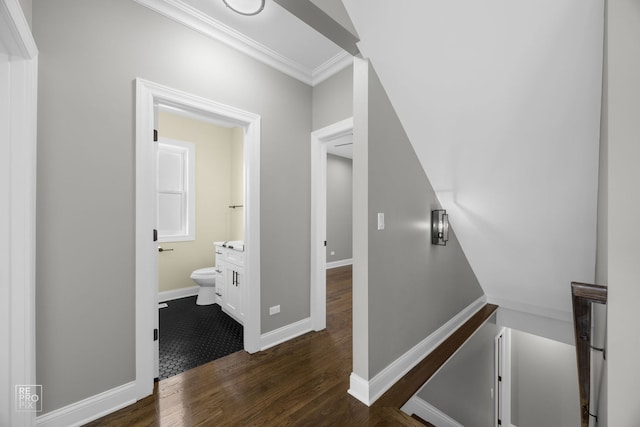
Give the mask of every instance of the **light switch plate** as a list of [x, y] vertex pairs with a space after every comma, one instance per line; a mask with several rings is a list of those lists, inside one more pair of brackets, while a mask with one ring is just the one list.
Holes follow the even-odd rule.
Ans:
[[378, 230], [384, 230], [385, 226], [384, 213], [378, 213]]

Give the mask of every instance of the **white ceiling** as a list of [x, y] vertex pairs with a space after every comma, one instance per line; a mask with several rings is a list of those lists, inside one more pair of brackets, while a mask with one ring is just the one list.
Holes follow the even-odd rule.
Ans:
[[351, 64], [352, 60], [350, 55], [331, 41], [271, 0], [267, 0], [263, 11], [255, 16], [242, 16], [227, 8], [222, 0], [133, 0], [187, 26], [225, 43], [281, 71], [310, 85], [315, 85]]
[[603, 9], [601, 0], [541, 0], [525, 2], [432, 2], [406, 0], [400, 8], [396, 2], [345, 0], [345, 5], [360, 37], [359, 47], [364, 56], [370, 59], [444, 208], [467, 257], [490, 302], [515, 310], [571, 321], [571, 281], [594, 281], [595, 257], [598, 155], [602, 70]]

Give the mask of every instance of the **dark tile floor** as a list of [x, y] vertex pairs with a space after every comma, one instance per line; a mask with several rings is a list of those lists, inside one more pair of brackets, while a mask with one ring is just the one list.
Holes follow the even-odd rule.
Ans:
[[160, 309], [159, 314], [160, 325], [159, 332], [159, 346], [160, 350], [159, 361], [159, 380], [164, 379], [212, 361], [243, 349], [243, 326], [222, 311], [218, 304], [199, 306], [195, 304], [196, 297], [194, 296], [165, 302], [169, 307]]

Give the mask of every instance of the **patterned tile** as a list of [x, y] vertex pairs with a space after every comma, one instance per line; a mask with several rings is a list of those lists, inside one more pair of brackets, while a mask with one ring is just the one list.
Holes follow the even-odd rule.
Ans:
[[243, 349], [243, 326], [222, 311], [218, 304], [199, 306], [195, 304], [196, 296], [166, 302], [169, 307], [160, 309], [159, 314], [160, 319], [159, 338], [160, 355], [159, 360], [159, 379], [164, 379], [212, 361]]

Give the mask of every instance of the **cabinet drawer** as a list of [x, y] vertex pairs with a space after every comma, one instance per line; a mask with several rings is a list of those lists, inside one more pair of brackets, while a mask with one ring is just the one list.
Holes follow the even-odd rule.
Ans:
[[226, 248], [224, 248], [220, 246], [215, 246], [215, 260], [217, 265], [219, 261], [220, 261], [224, 262], [226, 258]]
[[244, 264], [244, 252], [242, 252], [230, 249], [226, 249], [226, 256], [225, 261], [241, 266], [245, 265]]

